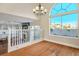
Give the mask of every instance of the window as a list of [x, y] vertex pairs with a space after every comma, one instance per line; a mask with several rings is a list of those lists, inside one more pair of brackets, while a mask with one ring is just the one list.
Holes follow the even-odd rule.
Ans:
[[51, 16], [57, 14], [61, 13], [68, 12], [75, 10], [77, 10], [77, 4], [73, 3], [63, 3], [59, 4], [55, 4], [51, 10], [50, 13]]
[[[55, 4], [51, 10], [50, 13], [50, 17], [51, 15], [50, 19], [50, 23], [49, 27], [50, 31], [50, 34], [57, 35], [67, 36], [74, 37], [78, 37], [77, 34], [78, 34], [77, 31], [77, 23], [78, 21], [77, 16], [78, 18], [77, 13], [73, 13], [72, 11], [76, 11], [77, 9], [77, 4], [72, 3], [74, 4], [68, 3], [62, 3], [60, 4]], [[67, 13], [68, 11], [68, 15]], [[66, 13], [66, 14], [65, 15], [65, 13]], [[59, 14], [59, 15], [58, 16], [58, 14]], [[54, 16], [55, 16], [55, 17], [54, 18]]]

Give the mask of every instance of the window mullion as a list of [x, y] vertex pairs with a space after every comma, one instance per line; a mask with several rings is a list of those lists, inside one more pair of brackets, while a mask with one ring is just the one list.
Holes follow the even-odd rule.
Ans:
[[61, 30], [62, 28], [62, 15], [61, 17]]

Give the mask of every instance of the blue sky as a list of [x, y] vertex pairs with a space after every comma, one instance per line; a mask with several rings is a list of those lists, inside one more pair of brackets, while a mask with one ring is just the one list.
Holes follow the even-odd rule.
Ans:
[[[61, 17], [61, 16], [56, 17], [52, 18], [50, 18], [50, 23], [61, 24], [61, 20], [62, 18], [62, 22], [63, 26], [65, 24], [70, 24], [74, 27], [76, 27], [77, 23], [77, 19], [78, 21], [77, 16], [78, 18], [77, 14], [68, 14], [70, 15], [65, 15]], [[77, 9], [77, 5], [73, 3], [74, 4], [70, 3], [71, 4], [67, 3], [64, 3], [60, 4], [56, 4], [58, 5], [54, 6], [54, 9], [53, 7], [50, 14], [53, 15], [55, 15], [57, 13], [61, 13], [70, 11], [75, 10]], [[61, 5], [62, 5], [62, 6], [61, 7]], [[64, 9], [65, 9], [65, 10], [64, 11]]]
[[52, 7], [50, 14], [53, 15], [58, 14], [56, 13], [68, 12], [74, 10], [78, 9], [77, 8], [77, 4], [73, 3], [58, 3]]
[[69, 24], [71, 24], [72, 27], [76, 27], [77, 23], [77, 16], [78, 18], [77, 14], [68, 14], [70, 15], [66, 15], [61, 17], [59, 16], [60, 17], [51, 18], [50, 21], [51, 25], [53, 23], [57, 24], [61, 24], [61, 19], [62, 21], [62, 25]]

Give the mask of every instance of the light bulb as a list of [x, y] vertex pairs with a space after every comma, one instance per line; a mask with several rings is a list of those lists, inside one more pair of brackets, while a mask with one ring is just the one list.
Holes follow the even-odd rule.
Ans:
[[41, 6], [41, 10], [44, 10], [44, 8], [45, 7]]
[[35, 13], [35, 11], [37, 10], [33, 9], [33, 13]]
[[39, 8], [40, 7], [36, 6], [36, 10], [39, 10]]
[[44, 12], [47, 12], [47, 9], [45, 9]]
[[34, 12], [37, 10], [33, 9], [33, 13]]

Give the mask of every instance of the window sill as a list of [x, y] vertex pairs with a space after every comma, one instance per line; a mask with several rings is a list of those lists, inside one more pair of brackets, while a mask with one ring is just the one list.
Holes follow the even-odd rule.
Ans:
[[49, 34], [49, 36], [53, 36], [57, 37], [68, 38], [75, 39], [79, 39], [79, 36], [78, 38], [76, 37], [75, 37], [63, 36], [57, 35]]

